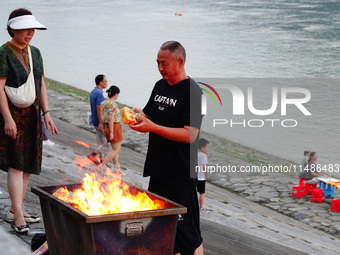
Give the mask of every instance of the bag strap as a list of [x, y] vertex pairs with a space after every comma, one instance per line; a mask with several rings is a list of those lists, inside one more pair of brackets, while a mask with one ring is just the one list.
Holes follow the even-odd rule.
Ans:
[[28, 51], [30, 66], [30, 73], [29, 76], [32, 72], [33, 74], [33, 60], [30, 47], [28, 44]]

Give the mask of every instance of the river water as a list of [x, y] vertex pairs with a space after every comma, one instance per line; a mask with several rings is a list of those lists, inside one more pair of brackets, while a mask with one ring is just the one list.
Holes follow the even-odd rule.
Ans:
[[[218, 87], [222, 84], [211, 78], [248, 78], [247, 82], [241, 86], [246, 96], [246, 87], [254, 87], [253, 78], [266, 78], [255, 88], [267, 90], [272, 83], [271, 78], [305, 78], [294, 84], [282, 84], [286, 87], [303, 87], [310, 91], [312, 96], [308, 106], [312, 116], [291, 113], [284, 118], [299, 119], [299, 126], [294, 128], [261, 128], [225, 127], [218, 132], [210, 127], [211, 119], [221, 114], [217, 112], [208, 114], [203, 126], [204, 130], [243, 144], [295, 161], [300, 161], [304, 149], [316, 150], [319, 155], [319, 161], [325, 163], [339, 163], [340, 142], [338, 129], [340, 112], [337, 100], [340, 94], [336, 81], [317, 82], [314, 78], [335, 78], [339, 76], [340, 64], [340, 5], [339, 1], [250, 0], [246, 1], [226, 0], [195, 1], [185, 0], [128, 0], [124, 1], [96, 0], [61, 0], [55, 1], [31, 0], [2, 0], [0, 12], [0, 37], [4, 43], [10, 39], [5, 29], [8, 16], [13, 9], [23, 7], [30, 9], [40, 22], [48, 27], [48, 31], [37, 31], [31, 44], [37, 46], [43, 54], [46, 76], [53, 79], [90, 91], [94, 88], [94, 77], [101, 73], [106, 75], [110, 85], [115, 84], [121, 88], [119, 101], [137, 107], [144, 107], [155, 81], [160, 78], [155, 61], [159, 46], [167, 40], [179, 40], [187, 50], [186, 72], [192, 77], [209, 78], [210, 85]], [[267, 109], [268, 95], [262, 100], [262, 93], [257, 93], [257, 108]], [[253, 116], [244, 116], [247, 120], [256, 118]]]

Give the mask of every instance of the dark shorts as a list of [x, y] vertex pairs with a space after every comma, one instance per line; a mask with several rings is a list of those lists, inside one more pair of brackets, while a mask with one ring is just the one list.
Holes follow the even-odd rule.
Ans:
[[206, 181], [204, 180], [198, 180], [197, 186], [197, 190], [200, 194], [204, 194], [205, 192], [205, 187]]
[[174, 253], [181, 253], [181, 255], [192, 255], [196, 249], [201, 245], [203, 240], [201, 236], [200, 228], [199, 213], [199, 208], [197, 195], [196, 188], [192, 187], [174, 186], [154, 178], [150, 178], [149, 187], [149, 191], [150, 191], [168, 199], [181, 205], [187, 207], [187, 214], [179, 215], [177, 226], [176, 236], [175, 240]]
[[113, 144], [113, 143], [122, 142], [123, 140], [123, 133], [122, 128], [120, 123], [118, 122], [119, 123], [114, 123], [114, 129], [113, 134], [114, 132], [114, 136], [113, 140], [110, 140], [110, 130], [109, 125], [110, 124], [106, 123], [105, 124], [104, 134], [107, 140], [107, 142]]

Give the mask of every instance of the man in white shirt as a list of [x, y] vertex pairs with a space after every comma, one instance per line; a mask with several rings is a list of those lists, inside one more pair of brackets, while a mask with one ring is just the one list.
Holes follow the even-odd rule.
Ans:
[[207, 158], [209, 143], [206, 139], [202, 138], [199, 141], [198, 159], [198, 163], [199, 169], [197, 177], [198, 179], [197, 190], [199, 193], [199, 206], [201, 211], [205, 212], [209, 212], [209, 210], [203, 207], [204, 202], [205, 186], [206, 181], [208, 178], [208, 172], [206, 166], [208, 163], [208, 158]]

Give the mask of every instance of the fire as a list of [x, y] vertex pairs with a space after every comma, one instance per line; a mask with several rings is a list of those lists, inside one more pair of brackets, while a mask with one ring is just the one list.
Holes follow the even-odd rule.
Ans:
[[163, 209], [165, 205], [163, 201], [158, 199], [153, 200], [144, 192], [139, 191], [131, 192], [131, 187], [121, 180], [120, 175], [111, 173], [109, 169], [108, 169], [104, 177], [99, 177], [99, 174], [93, 173], [85, 173], [85, 177], [83, 179], [81, 188], [72, 190], [71, 191], [64, 187], [58, 189], [53, 195], [61, 200], [70, 204], [76, 208], [89, 215], [98, 215], [120, 213], [137, 211], [150, 210]]
[[[92, 161], [87, 157], [76, 157], [75, 159], [75, 163], [79, 166], [78, 171], [78, 173], [82, 171], [84, 167], [89, 169], [89, 167], [90, 169], [92, 164], [93, 166], [93, 161]], [[82, 141], [80, 141], [76, 140], [72, 143], [80, 145], [86, 148], [90, 148], [90, 146], [86, 143]], [[100, 161], [100, 159], [98, 155], [93, 158], [99, 163]]]
[[[76, 157], [75, 160], [75, 162], [79, 167], [77, 171], [79, 173], [84, 169], [82, 168], [86, 168], [88, 169], [92, 167], [90, 166], [94, 164], [93, 163], [88, 157]], [[99, 156], [98, 159], [99, 161]]]
[[78, 144], [83, 146], [89, 149], [90, 147], [88, 144], [82, 141], [79, 141], [77, 140], [73, 142], [76, 144]]
[[[76, 157], [75, 162], [79, 167], [78, 172], [82, 171], [84, 168], [91, 171], [85, 172], [85, 177], [83, 178], [81, 187], [77, 189], [69, 190], [65, 187], [59, 188], [53, 195], [63, 201], [70, 204], [77, 209], [89, 215], [99, 215], [148, 210], [155, 210], [165, 208], [165, 203], [159, 199], [152, 200], [146, 193], [133, 189], [122, 180], [120, 175], [111, 173], [109, 167], [104, 175], [99, 173], [101, 165], [95, 166], [92, 170], [93, 162], [86, 157]], [[74, 143], [81, 145], [89, 149], [89, 145], [81, 141], [75, 141]]]

